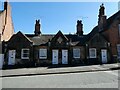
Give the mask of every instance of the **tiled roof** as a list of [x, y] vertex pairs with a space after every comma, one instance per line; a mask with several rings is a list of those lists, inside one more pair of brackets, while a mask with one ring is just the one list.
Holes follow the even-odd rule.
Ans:
[[32, 35], [28, 35], [26, 34], [27, 37], [32, 41], [33, 41], [33, 44], [36, 45], [45, 45], [49, 40], [50, 39], [51, 40], [52, 39], [54, 35], [46, 35], [48, 34], [44, 35], [36, 36], [34, 34]]
[[26, 35], [19, 31], [17, 34], [22, 34], [28, 41], [32, 42]]
[[[25, 34], [32, 42], [33, 40], [34, 45], [46, 45], [49, 40], [53, 40], [51, 39], [56, 35], [52, 34], [43, 34], [39, 36], [35, 36], [34, 34]], [[86, 39], [86, 35], [82, 36], [80, 36], [73, 34], [67, 34], [65, 35], [67, 39], [71, 40], [72, 45], [79, 45], [77, 44], [83, 45]]]
[[97, 33], [99, 32], [98, 27], [97, 25], [96, 27], [94, 27], [92, 31], [87, 35], [86, 39], [87, 41]]
[[75, 34], [69, 34], [65, 36], [70, 40], [71, 40], [72, 43], [78, 45], [84, 45], [86, 40], [86, 35], [80, 36], [79, 36]]
[[107, 28], [109, 28], [109, 27], [113, 22], [115, 19], [119, 19], [120, 21], [120, 9], [119, 11], [107, 19]]

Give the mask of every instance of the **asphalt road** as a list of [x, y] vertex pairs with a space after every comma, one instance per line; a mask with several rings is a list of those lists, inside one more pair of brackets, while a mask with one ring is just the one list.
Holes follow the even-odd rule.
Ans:
[[6, 77], [2, 78], [2, 88], [118, 88], [118, 71], [116, 70], [112, 71], [106, 71], [94, 72], [78, 73], [61, 74], [45, 75], [29, 76], [12, 77]]

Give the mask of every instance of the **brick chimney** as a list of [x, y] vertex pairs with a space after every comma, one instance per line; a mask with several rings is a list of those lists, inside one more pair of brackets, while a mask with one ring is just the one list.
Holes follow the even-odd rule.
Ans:
[[35, 29], [34, 33], [36, 34], [34, 35], [40, 35], [41, 34], [40, 27], [40, 20], [36, 20]]
[[83, 35], [83, 25], [81, 20], [78, 20], [77, 22], [76, 29], [77, 27], [77, 32], [76, 33], [78, 36]]
[[4, 3], [4, 10], [7, 10], [7, 6], [8, 2], [6, 0]]
[[102, 31], [106, 25], [107, 23], [107, 16], [105, 14], [105, 8], [103, 3], [102, 5], [100, 5], [99, 13], [98, 18], [99, 16], [98, 21], [98, 25], [99, 31]]

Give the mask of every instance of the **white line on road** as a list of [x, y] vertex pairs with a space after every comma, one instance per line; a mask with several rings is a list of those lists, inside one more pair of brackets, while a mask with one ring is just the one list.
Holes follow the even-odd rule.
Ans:
[[105, 71], [103, 72], [109, 73], [118, 77], [118, 71], [116, 71], [116, 73], [112, 71]]
[[[115, 71], [102, 71], [113, 75], [114, 75], [118, 77], [118, 71], [114, 72]], [[103, 67], [98, 66], [94, 66], [95, 68], [104, 69]]]

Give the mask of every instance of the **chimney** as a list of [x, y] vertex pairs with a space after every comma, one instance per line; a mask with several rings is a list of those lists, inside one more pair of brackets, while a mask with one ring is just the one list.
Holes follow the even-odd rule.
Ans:
[[40, 20], [36, 20], [35, 29], [34, 33], [36, 34], [34, 35], [40, 35], [41, 34], [40, 27], [40, 22], [39, 24]]
[[7, 0], [4, 2], [4, 10], [7, 10], [8, 2]]
[[99, 15], [97, 16], [102, 17], [100, 16], [105, 15], [105, 8], [103, 2], [101, 6], [100, 4]]
[[77, 22], [76, 29], [77, 27], [77, 32], [76, 33], [78, 36], [83, 35], [83, 25], [81, 20], [78, 20]]
[[106, 25], [107, 23], [107, 16], [105, 14], [105, 8], [103, 3], [102, 5], [100, 5], [99, 13], [98, 18], [99, 16], [98, 21], [98, 25], [99, 31], [102, 31]]

